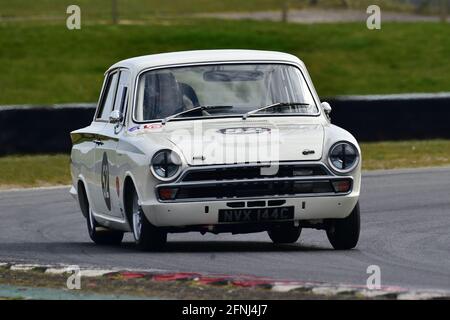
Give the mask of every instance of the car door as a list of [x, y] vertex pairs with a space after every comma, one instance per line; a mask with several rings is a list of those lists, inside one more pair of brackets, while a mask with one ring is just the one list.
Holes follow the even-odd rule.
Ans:
[[[105, 142], [102, 138], [102, 135], [106, 126], [109, 122], [109, 116], [114, 106], [114, 101], [116, 93], [119, 74], [118, 71], [112, 71], [106, 76], [104, 88], [100, 102], [96, 113], [94, 122], [97, 124], [98, 128], [96, 131], [93, 141], [94, 145], [94, 149], [93, 170], [92, 179], [89, 183], [89, 187], [91, 196], [91, 208], [96, 213], [105, 213], [108, 206], [110, 206], [109, 197], [105, 191], [108, 189], [102, 187], [101, 181], [102, 167], [102, 158], [99, 163], [99, 159], [103, 154], [103, 146]], [[106, 166], [103, 170], [107, 170]]]
[[118, 110], [122, 116], [127, 102], [129, 83], [129, 71], [125, 69], [119, 69], [111, 77], [117, 77], [115, 93], [112, 103], [112, 107], [107, 109], [108, 114], [108, 120], [103, 129], [99, 132], [98, 139], [98, 143], [95, 154], [95, 160], [97, 171], [97, 184], [101, 190], [101, 197], [99, 201], [96, 213], [106, 215], [117, 218], [122, 219], [123, 217], [119, 199], [120, 195], [119, 181], [120, 177], [117, 162], [117, 154], [116, 150], [123, 131], [123, 120], [118, 123], [110, 123], [109, 116], [113, 110]]

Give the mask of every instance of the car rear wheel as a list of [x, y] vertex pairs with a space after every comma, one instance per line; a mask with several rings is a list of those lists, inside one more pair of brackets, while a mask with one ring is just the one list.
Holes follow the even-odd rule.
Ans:
[[116, 245], [120, 244], [123, 238], [123, 232], [107, 229], [100, 226], [95, 219], [94, 215], [89, 203], [86, 191], [83, 183], [79, 182], [78, 187], [78, 197], [80, 208], [87, 222], [87, 227], [89, 235], [92, 241], [97, 244], [102, 245]]
[[87, 217], [87, 224], [89, 235], [92, 241], [97, 244], [102, 245], [119, 245], [122, 241], [124, 233], [120, 231], [112, 230], [102, 227], [97, 223], [93, 214], [92, 209], [89, 208], [89, 213]]
[[131, 221], [134, 238], [135, 242], [139, 249], [146, 251], [155, 251], [159, 250], [163, 248], [167, 241], [167, 233], [161, 230], [155, 226], [150, 223], [145, 216], [144, 212], [139, 204], [137, 192], [134, 189], [133, 191], [131, 207]]
[[299, 239], [301, 232], [301, 227], [296, 227], [293, 225], [289, 225], [287, 226], [277, 226], [268, 231], [268, 234], [273, 243], [278, 244], [283, 244], [294, 243]]
[[334, 219], [329, 221], [329, 225], [327, 229], [327, 236], [334, 249], [339, 250], [346, 250], [354, 248], [357, 244], [359, 239], [360, 229], [360, 212], [359, 203], [357, 203], [355, 207], [349, 216], [343, 219]]

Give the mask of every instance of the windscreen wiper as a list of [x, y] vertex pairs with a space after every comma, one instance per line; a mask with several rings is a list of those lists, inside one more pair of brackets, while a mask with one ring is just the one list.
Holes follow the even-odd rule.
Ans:
[[242, 116], [242, 119], [245, 120], [250, 116], [264, 110], [276, 107], [282, 107], [301, 106], [309, 106], [312, 104], [301, 102], [278, 102], [280, 103], [276, 103], [269, 105], [250, 111], [246, 113]]
[[197, 111], [211, 110], [216, 109], [229, 109], [233, 108], [233, 106], [225, 105], [215, 105], [209, 106], [211, 105], [207, 106], [198, 106], [188, 110], [183, 111], [167, 117], [162, 120], [162, 125], [164, 125], [169, 121], [182, 115]]

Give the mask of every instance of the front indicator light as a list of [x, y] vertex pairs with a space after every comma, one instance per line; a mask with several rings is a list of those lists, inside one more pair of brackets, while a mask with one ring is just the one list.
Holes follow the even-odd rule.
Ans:
[[349, 180], [335, 180], [337, 181], [332, 181], [332, 184], [335, 192], [338, 193], [345, 193], [350, 191], [351, 185], [351, 181]]
[[176, 188], [160, 188], [159, 191], [159, 196], [161, 200], [174, 200], [176, 196], [178, 189]]

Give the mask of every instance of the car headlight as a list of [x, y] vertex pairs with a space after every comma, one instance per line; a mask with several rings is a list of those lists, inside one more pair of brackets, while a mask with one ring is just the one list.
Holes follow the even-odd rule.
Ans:
[[338, 142], [331, 147], [329, 154], [329, 163], [333, 170], [339, 173], [347, 173], [353, 170], [357, 166], [359, 159], [359, 154], [357, 148], [353, 144], [346, 142]]
[[151, 170], [154, 176], [159, 179], [164, 181], [171, 180], [176, 177], [179, 172], [181, 168], [181, 159], [177, 153], [171, 150], [165, 149], [156, 152], [151, 161]]

